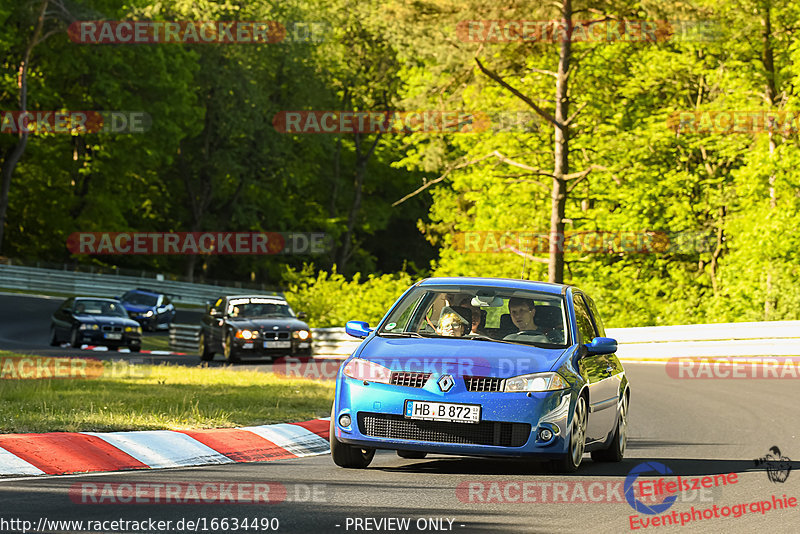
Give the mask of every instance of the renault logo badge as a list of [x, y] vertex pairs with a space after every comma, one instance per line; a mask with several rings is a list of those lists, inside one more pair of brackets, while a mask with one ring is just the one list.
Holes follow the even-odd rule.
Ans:
[[439, 387], [442, 392], [448, 392], [452, 388], [455, 383], [454, 378], [450, 375], [443, 375], [437, 382]]

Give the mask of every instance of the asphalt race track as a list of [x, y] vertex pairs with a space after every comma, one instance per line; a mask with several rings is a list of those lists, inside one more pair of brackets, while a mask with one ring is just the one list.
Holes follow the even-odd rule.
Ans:
[[[578, 475], [553, 474], [530, 462], [438, 456], [420, 460], [401, 459], [392, 452], [379, 452], [368, 470], [346, 470], [335, 467], [327, 455], [292, 460], [189, 468], [52, 477], [0, 479], [0, 508], [2, 517], [31, 521], [34, 529], [40, 520], [173, 521], [167, 532], [245, 532], [241, 526], [234, 531], [232, 520], [278, 518], [277, 532], [301, 533], [384, 532], [631, 532], [631, 515], [640, 521], [675, 513], [679, 526], [636, 526], [638, 532], [797, 532], [800, 506], [759, 512], [749, 505], [782, 497], [800, 499], [800, 417], [796, 379], [715, 379], [681, 380], [668, 377], [662, 365], [626, 363], [632, 389], [629, 424], [629, 442], [625, 460], [619, 464], [594, 464], [587, 454]], [[212, 483], [236, 484], [238, 488], [270, 483], [270, 488], [280, 488], [278, 502], [258, 503], [177, 501], [159, 503], [81, 502], [80, 491], [85, 485], [186, 483], [186, 488]], [[659, 462], [681, 477], [699, 477], [737, 473], [736, 482], [721, 488], [683, 492], [672, 506], [658, 515], [638, 514], [626, 501], [623, 488], [628, 472], [642, 462]], [[47, 323], [43, 327], [40, 315], [46, 304], [54, 308], [60, 301], [3, 296], [0, 300], [0, 348], [49, 355], [72, 353], [72, 349], [54, 349], [47, 346]], [[772, 482], [763, 466], [756, 467], [755, 459], [765, 456], [773, 446], [779, 447], [791, 470], [784, 482]], [[680, 526], [681, 513], [716, 508], [720, 511], [747, 504], [745, 515], [696, 520]], [[134, 530], [106, 523], [101, 532], [156, 532], [159, 528]], [[1, 532], [22, 532], [21, 524], [0, 526]], [[78, 532], [74, 527], [44, 530], [48, 532]], [[398, 521], [389, 518], [409, 519], [408, 528], [398, 528]], [[186, 528], [186, 521], [201, 521], [197, 529]], [[526, 502], [522, 502], [521, 487], [530, 489]], [[225, 528], [210, 521], [229, 518]], [[184, 530], [174, 528], [183, 519]], [[546, 487], [547, 502], [541, 502]], [[574, 489], [589, 488], [588, 494]]]

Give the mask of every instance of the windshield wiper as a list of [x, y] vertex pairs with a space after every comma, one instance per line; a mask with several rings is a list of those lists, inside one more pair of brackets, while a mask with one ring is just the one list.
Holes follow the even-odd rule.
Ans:
[[381, 332], [376, 335], [382, 336], [397, 337], [415, 337], [420, 338], [425, 337], [420, 334], [416, 332]]
[[513, 342], [500, 339], [491, 338], [486, 336], [478, 336], [474, 337], [467, 338], [470, 339], [481, 341], [499, 342], [502, 343], [513, 343]]

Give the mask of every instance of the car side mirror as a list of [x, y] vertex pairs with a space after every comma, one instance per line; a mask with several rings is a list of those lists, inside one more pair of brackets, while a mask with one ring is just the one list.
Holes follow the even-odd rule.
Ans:
[[367, 337], [372, 330], [369, 326], [367, 322], [361, 321], [348, 321], [345, 326], [345, 330], [347, 334], [353, 337], [360, 338], [362, 339]]
[[300, 311], [301, 312], [297, 312], [296, 315], [297, 318], [302, 320], [307, 318], [307, 313]]
[[588, 354], [595, 354], [599, 355], [606, 354], [611, 354], [616, 352], [618, 347], [617, 341], [613, 338], [601, 337], [596, 337], [590, 342], [585, 345], [587, 350]]

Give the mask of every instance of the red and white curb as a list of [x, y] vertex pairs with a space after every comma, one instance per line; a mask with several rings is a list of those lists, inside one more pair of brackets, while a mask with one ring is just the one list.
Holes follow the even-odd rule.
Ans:
[[[88, 345], [84, 344], [79, 347], [83, 350], [98, 351], [103, 352], [105, 351], [112, 352], [138, 354], [166, 355], [185, 356], [189, 354], [162, 350], [143, 350], [134, 353], [127, 348], [122, 348], [122, 347], [115, 351], [111, 351], [108, 347], [104, 346]], [[62, 345], [62, 347], [69, 347], [69, 345]]]
[[72, 433], [12, 434], [0, 435], [0, 476], [21, 475], [54, 475], [139, 469], [152, 469], [247, 462], [268, 461], [326, 454], [330, 452], [328, 440], [330, 418], [302, 422], [238, 428], [176, 431], [146, 431], [99, 433], [88, 432]]

